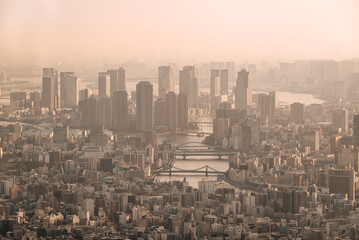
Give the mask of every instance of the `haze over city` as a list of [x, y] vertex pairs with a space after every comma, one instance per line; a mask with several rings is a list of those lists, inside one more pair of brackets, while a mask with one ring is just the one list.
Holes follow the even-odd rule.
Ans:
[[109, 239], [118, 240], [285, 240], [326, 240], [359, 239], [359, 0], [224, 0], [128, 1], [88, 0], [0, 0], [0, 240], [68, 239], [85, 240]]
[[359, 35], [357, 23], [359, 22], [359, 2], [355, 0], [345, 0], [289, 1], [285, 0], [267, 1], [260, 0], [248, 1], [208, 1], [204, 0], [194, 1], [144, 1], [83, 1], [45, 1], [41, 0], [27, 1], [12, 1], [0, 0], [0, 60], [23, 60], [35, 62], [53, 61], [70, 62], [91, 60], [122, 61], [135, 60], [148, 62], [157, 60], [182, 62], [228, 60], [258, 62], [264, 60], [269, 61], [307, 59], [350, 59], [359, 55]]

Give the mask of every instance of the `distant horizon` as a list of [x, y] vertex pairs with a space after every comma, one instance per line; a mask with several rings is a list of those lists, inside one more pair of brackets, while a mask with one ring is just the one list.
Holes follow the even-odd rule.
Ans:
[[47, 63], [63, 62], [67, 64], [90, 61], [123, 62], [133, 61], [146, 62], [174, 62], [183, 63], [206, 62], [224, 59], [239, 62], [260, 62], [293, 61], [297, 59], [350, 59], [359, 57], [359, 34], [357, 30], [359, 19], [359, 2], [355, 0], [346, 0], [288, 1], [284, 0], [268, 1], [257, 0], [251, 1], [235, 1], [231, 0], [219, 1], [143, 1], [84, 1], [36, 0], [32, 1], [0, 0], [0, 62]]

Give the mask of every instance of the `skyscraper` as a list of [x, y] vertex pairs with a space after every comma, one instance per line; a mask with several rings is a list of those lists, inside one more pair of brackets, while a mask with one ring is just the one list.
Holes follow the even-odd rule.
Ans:
[[177, 128], [177, 97], [176, 93], [171, 91], [166, 94], [166, 116], [168, 129], [173, 130]]
[[260, 115], [261, 120], [261, 124], [266, 126], [270, 126], [272, 125], [274, 121], [275, 107], [275, 94], [258, 94], [258, 104], [257, 109], [258, 107], [258, 112]]
[[212, 110], [216, 109], [218, 104], [216, 104], [216, 97], [220, 95], [220, 71], [216, 69], [212, 69], [211, 71], [210, 88], [210, 94], [211, 108]]
[[347, 132], [348, 130], [348, 111], [344, 109], [334, 109], [332, 112], [332, 126], [333, 130], [338, 131], [336, 130], [340, 129], [344, 132]]
[[146, 81], [140, 81], [136, 86], [136, 129], [140, 131], [151, 131], [153, 126], [153, 86], [150, 82]]
[[224, 94], [228, 93], [228, 84], [229, 78], [228, 69], [222, 69], [220, 73], [220, 94]]
[[113, 128], [117, 131], [128, 131], [129, 125], [128, 104], [128, 96], [127, 91], [115, 91], [112, 100], [112, 120]]
[[61, 106], [60, 102], [59, 91], [59, 84], [58, 80], [59, 76], [58, 75], [58, 71], [52, 68], [43, 68], [43, 77], [53, 77], [54, 79], [54, 100], [55, 108], [57, 108]]
[[235, 108], [238, 109], [243, 110], [247, 110], [247, 113], [250, 109], [252, 104], [252, 90], [251, 81], [249, 77], [249, 72], [244, 69], [238, 72], [238, 73], [236, 85], [235, 104]]
[[98, 116], [99, 114], [99, 123], [108, 129], [112, 127], [112, 105], [111, 98], [107, 96], [105, 96], [100, 98], [99, 103]]
[[125, 71], [123, 68], [122, 68], [118, 68], [120, 69], [114, 69], [108, 70], [108, 72], [110, 76], [110, 91], [112, 97], [114, 92], [115, 91], [119, 90], [122, 91], [126, 91]]
[[181, 93], [185, 93], [188, 95], [189, 107], [193, 108], [197, 108], [198, 106], [198, 97], [199, 93], [198, 84], [198, 67], [196, 66], [185, 66], [182, 71], [179, 72], [179, 92]]
[[359, 114], [355, 114], [353, 118], [353, 138], [354, 146], [358, 148], [359, 146]]
[[42, 78], [42, 105], [43, 107], [47, 107], [49, 110], [50, 111], [54, 111], [55, 107], [55, 102], [54, 83], [54, 78], [49, 76], [46, 76]]
[[73, 72], [61, 72], [60, 75], [60, 89], [61, 93], [60, 96], [61, 106], [64, 107], [73, 107], [78, 105], [79, 98], [79, 94], [80, 82]]
[[188, 98], [187, 94], [183, 93], [179, 93], [178, 96], [178, 103], [177, 108], [178, 114], [177, 112], [178, 122], [178, 126], [180, 129], [184, 129], [188, 128], [188, 108], [189, 110]]
[[98, 101], [95, 96], [92, 95], [91, 97], [83, 100], [83, 105], [82, 120], [82, 124], [83, 128], [88, 129], [89, 129], [97, 125], [99, 121], [98, 120]]
[[167, 125], [166, 112], [166, 101], [163, 99], [160, 98], [156, 100], [154, 106], [154, 122], [155, 126], [165, 126]]
[[297, 124], [303, 124], [304, 122], [304, 105], [301, 103], [297, 102], [290, 104], [291, 116], [291, 121]]
[[158, 97], [164, 99], [166, 94], [170, 91], [174, 91], [174, 67], [172, 66], [162, 66], [158, 67]]
[[100, 72], [98, 76], [98, 93], [99, 97], [111, 96], [110, 95], [110, 75], [106, 72]]

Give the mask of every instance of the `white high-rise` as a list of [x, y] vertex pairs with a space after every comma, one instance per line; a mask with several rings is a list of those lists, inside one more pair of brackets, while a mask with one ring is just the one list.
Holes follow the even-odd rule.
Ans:
[[64, 107], [73, 107], [78, 105], [79, 97], [80, 80], [75, 75], [73, 72], [61, 72], [60, 75], [60, 89], [61, 95], [60, 93], [61, 102], [61, 106]]

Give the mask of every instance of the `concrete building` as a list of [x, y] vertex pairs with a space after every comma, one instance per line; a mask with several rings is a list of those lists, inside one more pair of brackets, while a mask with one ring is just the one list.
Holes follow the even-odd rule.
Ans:
[[304, 122], [304, 105], [301, 103], [297, 102], [290, 104], [291, 116], [291, 121], [297, 124], [303, 124]]
[[120, 90], [114, 92], [112, 100], [112, 121], [113, 129], [117, 131], [128, 131], [129, 125], [128, 104], [128, 98], [127, 91], [120, 91]]
[[178, 102], [177, 109], [178, 113], [177, 114], [178, 122], [178, 126], [180, 129], [184, 129], [188, 128], [188, 112], [189, 106], [188, 99], [188, 95], [184, 93], [180, 93], [179, 95], [178, 93]]
[[166, 115], [166, 101], [163, 99], [158, 99], [155, 101], [154, 108], [154, 123], [156, 127], [163, 127], [167, 125]]
[[159, 66], [158, 69], [158, 97], [164, 99], [166, 94], [171, 91], [174, 91], [174, 67], [172, 66]]
[[74, 107], [78, 105], [79, 99], [79, 95], [80, 81], [77, 77], [73, 72], [61, 72], [60, 75], [60, 96], [61, 106], [64, 107]]
[[153, 86], [150, 82], [146, 81], [140, 81], [136, 86], [136, 129], [139, 131], [151, 131], [153, 127]]
[[241, 110], [247, 110], [247, 112], [249, 112], [251, 108], [252, 102], [252, 85], [251, 81], [249, 77], [249, 72], [244, 69], [242, 69], [242, 70], [238, 72], [236, 84], [235, 104], [235, 108]]
[[55, 109], [55, 101], [54, 82], [54, 78], [49, 76], [46, 76], [42, 78], [42, 94], [41, 96], [42, 106], [49, 109], [49, 111], [54, 111]]
[[126, 91], [126, 87], [125, 70], [122, 68], [118, 68], [120, 69], [114, 69], [108, 70], [108, 72], [110, 76], [110, 91], [112, 97], [114, 93], [114, 92], [119, 90], [120, 91]]
[[198, 67], [196, 66], [184, 66], [182, 71], [179, 72], [179, 91], [180, 93], [184, 93], [188, 95], [189, 107], [192, 108], [197, 108], [198, 106], [198, 98], [199, 94], [198, 81], [199, 76], [198, 73]]
[[108, 96], [104, 96], [100, 98], [99, 103], [99, 110], [98, 108], [99, 113], [98, 115], [99, 119], [99, 123], [108, 129], [112, 127], [112, 102], [110, 97], [108, 97], [109, 95]]
[[106, 72], [100, 72], [98, 75], [98, 96], [101, 97], [110, 96], [110, 75]]
[[340, 128], [342, 132], [347, 132], [348, 130], [348, 111], [345, 109], [334, 109], [332, 112], [332, 127], [333, 131], [339, 131]]
[[359, 114], [355, 114], [353, 118], [353, 133], [354, 145], [355, 147], [359, 148]]
[[171, 91], [166, 94], [166, 117], [168, 129], [173, 130], [175, 130], [177, 127], [177, 123], [178, 119], [177, 114], [178, 114], [177, 109], [177, 97], [176, 93]]

